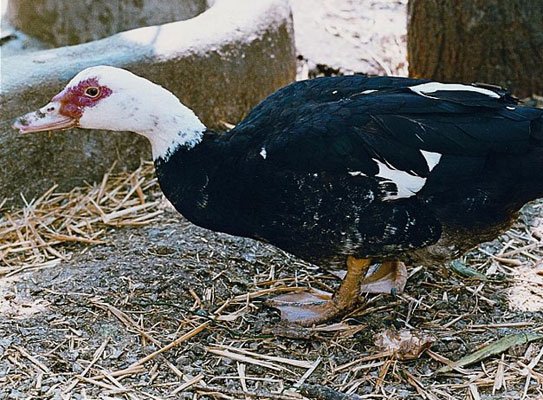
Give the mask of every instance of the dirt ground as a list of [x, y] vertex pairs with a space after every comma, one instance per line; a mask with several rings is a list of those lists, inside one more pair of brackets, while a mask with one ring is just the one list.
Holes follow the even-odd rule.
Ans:
[[[423, 269], [412, 265], [405, 293], [396, 296], [368, 295], [359, 308], [336, 324], [288, 332], [278, 329], [279, 313], [263, 304], [272, 295], [309, 287], [330, 291], [340, 283], [336, 277], [272, 247], [254, 241], [211, 232], [192, 225], [167, 206], [161, 205], [150, 223], [137, 227], [115, 228], [98, 222], [102, 244], [60, 243], [54, 246], [59, 255], [32, 266], [21, 264], [0, 270], [0, 399], [288, 399], [354, 400], [362, 399], [543, 399], [543, 201], [526, 206], [517, 225], [495, 241], [484, 245], [452, 265]], [[323, 32], [334, 40], [358, 35], [350, 23], [340, 27], [339, 20], [378, 14], [380, 9], [394, 6], [397, 13], [405, 12], [405, 2], [343, 1], [335, 9], [312, 7], [330, 17], [323, 26], [339, 26], [341, 31]], [[362, 58], [347, 67], [378, 73], [380, 63], [397, 72], [405, 65], [393, 62], [380, 39], [368, 40], [376, 56], [365, 68]], [[328, 62], [300, 43], [301, 73], [317, 74], [342, 68], [334, 61]], [[161, 198], [155, 185], [141, 194], [145, 203]], [[394, 337], [402, 335], [402, 348], [395, 349]], [[4, 222], [18, 212], [4, 210]], [[401, 33], [389, 40], [402, 44]], [[9, 247], [0, 239], [0, 252]], [[473, 358], [463, 363], [463, 357], [475, 354]], [[392, 343], [382, 338], [392, 333]], [[419, 359], [408, 356], [421, 351]], [[349, 51], [336, 57], [348, 57]]]
[[[517, 269], [543, 270], [527, 256], [513, 257], [521, 263], [511, 268], [491, 260], [486, 253], [495, 253], [523, 230], [541, 229], [541, 202], [526, 209], [525, 218], [530, 221], [463, 260], [476, 271], [493, 275], [466, 279], [446, 268], [426, 270], [413, 268], [405, 293], [397, 297], [368, 295], [368, 302], [339, 323], [303, 332], [303, 338], [284, 338], [269, 331], [279, 321], [278, 312], [263, 305], [262, 299], [289, 288], [312, 286], [324, 290], [337, 286], [338, 279], [267, 245], [198, 228], [170, 210], [149, 226], [113, 230], [107, 234], [108, 243], [90, 247], [82, 245], [71, 246], [72, 258], [66, 262], [2, 278], [2, 308], [0, 348], [0, 398], [183, 398], [192, 399], [223, 398], [244, 399], [243, 390], [253, 394], [246, 398], [298, 399], [301, 385], [308, 399], [409, 398], [474, 398], [474, 390], [484, 399], [537, 399], [543, 396], [540, 361], [532, 367], [533, 375], [518, 373], [542, 352], [541, 342], [513, 346], [501, 355], [452, 372], [437, 374], [445, 359], [456, 360], [507, 334], [542, 332], [543, 311], [512, 310], [511, 295], [515, 287], [525, 288], [530, 275], [518, 277]], [[375, 334], [388, 329], [406, 329], [411, 333], [430, 337], [431, 349], [415, 360], [401, 360], [376, 344]], [[535, 300], [543, 301], [542, 283], [532, 287]], [[181, 343], [144, 361], [157, 350], [177, 340]], [[321, 394], [324, 388], [360, 396], [342, 397], [336, 392]], [[491, 392], [501, 378], [506, 386]]]

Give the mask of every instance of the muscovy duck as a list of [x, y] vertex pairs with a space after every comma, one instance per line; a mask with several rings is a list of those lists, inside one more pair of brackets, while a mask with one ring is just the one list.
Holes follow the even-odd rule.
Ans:
[[[521, 105], [503, 89], [484, 85], [446, 84], [410, 78], [349, 76], [323, 78], [293, 83], [269, 96], [232, 130], [221, 134], [211, 131], [168, 90], [122, 69], [99, 65], [82, 71], [42, 109], [19, 118], [13, 125], [23, 133], [76, 127], [140, 133], [150, 140], [157, 174], [163, 192], [179, 212], [194, 223], [205, 228], [267, 242], [316, 265], [331, 269], [347, 266], [347, 273], [333, 297], [326, 300], [310, 293], [289, 295], [276, 300], [284, 319], [306, 325], [317, 324], [342, 315], [356, 305], [361, 291], [386, 292], [403, 289], [407, 277], [404, 263], [428, 265], [453, 259], [480, 243], [494, 238], [510, 226], [522, 205], [543, 195], [543, 110]], [[377, 271], [367, 277], [370, 263], [380, 263]]]

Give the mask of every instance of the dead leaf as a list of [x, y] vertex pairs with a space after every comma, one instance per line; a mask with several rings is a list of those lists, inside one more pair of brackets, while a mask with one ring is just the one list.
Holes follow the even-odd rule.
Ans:
[[419, 357], [422, 352], [430, 347], [435, 342], [436, 338], [422, 331], [417, 332], [404, 329], [398, 331], [395, 329], [390, 328], [378, 333], [375, 337], [375, 345], [383, 350], [390, 351], [397, 358], [403, 360], [415, 359]]

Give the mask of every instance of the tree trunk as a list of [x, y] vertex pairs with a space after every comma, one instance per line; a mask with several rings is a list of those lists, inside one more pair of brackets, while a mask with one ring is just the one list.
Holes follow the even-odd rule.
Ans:
[[428, 78], [448, 82], [485, 82], [509, 88], [516, 95], [522, 97], [534, 94], [543, 94], [543, 0], [409, 0], [408, 9], [408, 56], [410, 76]]

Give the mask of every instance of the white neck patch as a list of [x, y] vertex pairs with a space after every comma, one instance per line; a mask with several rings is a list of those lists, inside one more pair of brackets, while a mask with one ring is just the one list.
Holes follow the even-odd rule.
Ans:
[[140, 133], [148, 138], [151, 144], [153, 160], [161, 159], [166, 162], [170, 157], [179, 147], [184, 146], [191, 148], [200, 143], [203, 137], [203, 133], [206, 128], [191, 110], [179, 103], [181, 107], [173, 114], [165, 114], [151, 117], [156, 119], [157, 124], [149, 131]]

